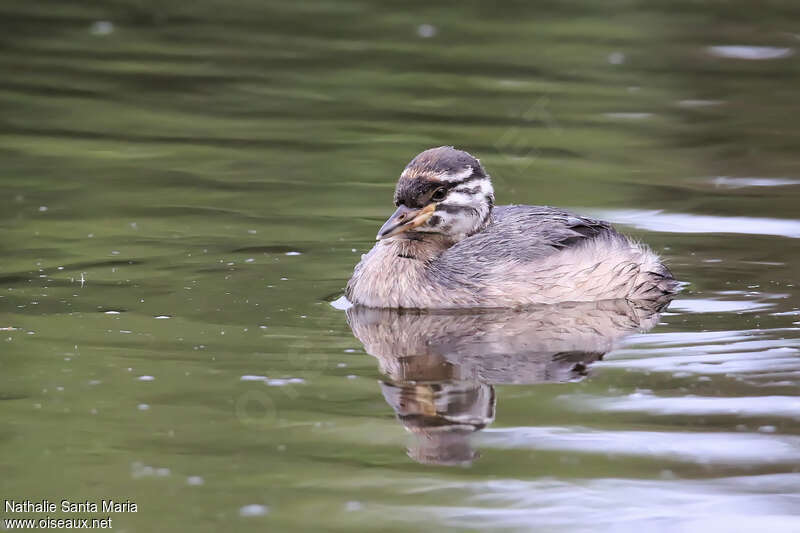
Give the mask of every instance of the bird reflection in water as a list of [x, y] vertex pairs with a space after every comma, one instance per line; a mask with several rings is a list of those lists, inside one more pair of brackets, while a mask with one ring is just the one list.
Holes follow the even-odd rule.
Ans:
[[349, 325], [368, 353], [378, 359], [380, 369], [387, 377], [381, 384], [382, 393], [400, 421], [416, 437], [408, 450], [409, 456], [420, 463], [446, 465], [468, 465], [479, 456], [470, 443], [471, 434], [488, 426], [494, 421], [496, 404], [495, 384], [532, 384], [576, 381], [586, 376], [588, 365], [600, 359], [627, 335], [652, 329], [669, 300], [647, 301], [610, 300], [597, 302], [552, 305], [520, 310], [504, 310], [415, 312], [410, 310], [378, 309], [355, 306], [346, 311]]

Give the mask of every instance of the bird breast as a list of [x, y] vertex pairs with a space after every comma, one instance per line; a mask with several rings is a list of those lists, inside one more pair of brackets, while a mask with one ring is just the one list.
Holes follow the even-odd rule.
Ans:
[[464, 294], [456, 294], [444, 287], [435, 277], [430, 265], [446, 247], [444, 243], [399, 238], [378, 242], [368, 253], [363, 256], [347, 286], [346, 295], [351, 302], [371, 307], [429, 308], [435, 307], [467, 305], [478, 305], [474, 295]]

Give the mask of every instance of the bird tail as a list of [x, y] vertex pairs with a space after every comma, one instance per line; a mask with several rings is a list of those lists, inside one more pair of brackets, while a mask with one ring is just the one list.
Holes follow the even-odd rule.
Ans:
[[657, 254], [644, 245], [639, 244], [643, 257], [640, 264], [639, 272], [631, 288], [629, 299], [635, 299], [654, 300], [664, 298], [669, 299], [680, 291], [681, 283], [676, 279]]

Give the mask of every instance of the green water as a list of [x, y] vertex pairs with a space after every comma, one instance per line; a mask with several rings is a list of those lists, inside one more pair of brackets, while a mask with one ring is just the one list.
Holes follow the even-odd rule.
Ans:
[[[800, 530], [800, 169], [797, 89], [800, 85], [800, 9], [795, 2], [525, 2], [436, 4], [428, 2], [111, 1], [95, 2], [5, 0], [0, 6], [0, 381], [0, 498], [8, 500], [132, 501], [137, 513], [51, 513], [56, 518], [111, 516], [117, 531], [753, 531]], [[473, 343], [472, 333], [509, 319], [491, 316], [432, 323], [412, 319], [376, 333], [367, 349], [351, 331], [346, 313], [331, 306], [392, 206], [393, 180], [416, 152], [446, 143], [476, 154], [493, 177], [498, 203], [550, 204], [609, 218], [660, 253], [687, 288], [645, 335], [631, 322], [600, 363], [598, 339], [576, 341], [590, 311], [546, 312], [546, 327], [589, 368], [556, 365], [551, 344], [532, 355], [500, 335], [489, 348], [503, 347], [506, 358]], [[392, 391], [402, 391], [440, 422], [443, 410], [424, 403], [445, 390], [464, 401], [451, 411], [476, 413], [484, 431], [459, 436], [455, 451], [428, 449], [398, 420]], [[442, 344], [464, 359], [407, 358]], [[44, 518], [48, 513], [13, 513], [3, 508], [2, 518]], [[539, 342], [547, 335], [535, 328], [516, 334]]]

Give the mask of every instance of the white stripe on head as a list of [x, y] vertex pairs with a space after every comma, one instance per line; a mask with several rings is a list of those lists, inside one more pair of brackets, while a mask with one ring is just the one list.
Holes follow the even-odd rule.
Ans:
[[464, 180], [470, 177], [473, 173], [473, 166], [467, 166], [462, 170], [454, 172], [445, 172], [436, 176], [438, 180], [439, 179], [446, 182], [459, 182]]
[[454, 205], [474, 205], [484, 203], [487, 196], [491, 196], [493, 202], [494, 193], [491, 181], [487, 178], [474, 181], [455, 188], [450, 191], [443, 202], [444, 203]]
[[[457, 186], [449, 191], [447, 195], [439, 204], [441, 208], [437, 209], [435, 214], [439, 219], [438, 230], [453, 238], [456, 242], [480, 230], [484, 225], [493, 206], [494, 200], [493, 188], [488, 175], [487, 177]], [[447, 211], [448, 206], [461, 209], [454, 211]]]

